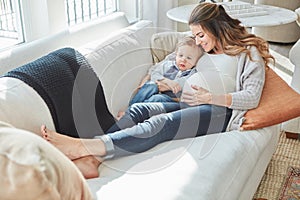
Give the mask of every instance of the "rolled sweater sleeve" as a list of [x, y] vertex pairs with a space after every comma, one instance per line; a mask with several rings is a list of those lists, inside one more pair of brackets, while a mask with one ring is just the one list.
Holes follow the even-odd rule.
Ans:
[[251, 47], [250, 52], [251, 50], [252, 60], [245, 54], [241, 55], [241, 58], [239, 59], [238, 66], [237, 81], [237, 88], [236, 92], [231, 93], [232, 97], [232, 103], [230, 108], [234, 109], [243, 110], [248, 110], [257, 107], [259, 103], [261, 96], [265, 80], [265, 68], [263, 60], [255, 47]]

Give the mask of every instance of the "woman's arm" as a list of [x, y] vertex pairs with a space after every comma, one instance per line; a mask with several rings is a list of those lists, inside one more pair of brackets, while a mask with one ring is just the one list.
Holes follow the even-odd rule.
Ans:
[[238, 74], [237, 72], [238, 81], [237, 88], [236, 92], [231, 93], [232, 97], [232, 103], [230, 107], [231, 109], [247, 110], [255, 108], [258, 106], [261, 96], [264, 85], [265, 79], [265, 65], [263, 60], [258, 51], [254, 46], [250, 48], [252, 60], [244, 54], [241, 55], [239, 59]]
[[194, 91], [184, 91], [181, 97], [181, 101], [186, 103], [191, 106], [194, 106], [204, 104], [212, 104], [221, 106], [230, 107], [230, 106], [232, 102], [232, 95], [230, 94], [225, 94], [219, 95], [210, 93], [209, 91], [201, 87], [195, 85], [191, 85], [191, 86]]

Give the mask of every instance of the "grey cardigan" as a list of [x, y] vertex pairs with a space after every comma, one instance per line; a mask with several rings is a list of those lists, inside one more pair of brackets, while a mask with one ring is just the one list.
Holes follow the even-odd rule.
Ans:
[[227, 127], [227, 131], [234, 130], [239, 130], [241, 126], [245, 119], [244, 114], [250, 109], [256, 108], [258, 106], [261, 96], [265, 80], [265, 67], [264, 62], [258, 51], [256, 47], [252, 46], [250, 49], [252, 60], [244, 53], [238, 54], [238, 63], [236, 88], [236, 92], [231, 93], [232, 97], [232, 103], [229, 108], [233, 109], [231, 118]]

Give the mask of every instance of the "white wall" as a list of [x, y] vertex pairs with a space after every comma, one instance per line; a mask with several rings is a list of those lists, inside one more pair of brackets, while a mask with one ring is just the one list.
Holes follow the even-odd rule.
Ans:
[[167, 18], [166, 14], [168, 10], [174, 7], [178, 6], [178, 0], [141, 0], [141, 19], [144, 19], [151, 20], [155, 26], [161, 29], [172, 30], [176, 30], [176, 23], [173, 21]]
[[139, 16], [138, 15], [139, 10], [138, 12], [139, 7], [138, 6], [138, 1], [140, 0], [119, 0], [118, 8], [120, 12], [122, 12], [126, 13], [126, 16], [129, 21], [130, 22], [132, 23], [138, 20]]
[[23, 18], [24, 38], [26, 42], [29, 42], [48, 35], [58, 32], [66, 28], [67, 26], [65, 12], [65, 5], [63, 0], [27, 0], [25, 1], [21, 1], [22, 17]]
[[[191, 4], [196, 4], [200, 1], [198, 0], [177, 0], [179, 1], [178, 4], [179, 6]], [[183, 23], [178, 22], [177, 25], [177, 30], [180, 31], [188, 31], [190, 30], [188, 25]]]
[[199, 2], [201, 0], [178, 0], [178, 4], [179, 6], [184, 5], [191, 4], [195, 4]]

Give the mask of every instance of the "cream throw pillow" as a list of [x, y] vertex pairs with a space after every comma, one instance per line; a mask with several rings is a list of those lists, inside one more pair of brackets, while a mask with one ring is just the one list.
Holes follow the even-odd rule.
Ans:
[[6, 124], [0, 122], [0, 175], [1, 179], [0, 184], [0, 199], [11, 200], [87, 200], [92, 199], [90, 191], [83, 177], [75, 165], [57, 149], [52, 146], [52, 145], [33, 133], [7, 126]]
[[0, 121], [4, 121], [8, 123], [17, 128], [26, 130], [32, 132], [39, 133], [39, 129], [41, 124], [46, 124], [48, 128], [55, 130], [54, 124], [49, 110], [46, 104], [36, 91], [31, 87], [19, 79], [7, 77], [0, 77]]
[[270, 68], [269, 67], [266, 71], [265, 83], [260, 102], [257, 108], [247, 111], [245, 115], [245, 120], [240, 129], [247, 130], [252, 130], [261, 128], [281, 123], [286, 121], [300, 116], [300, 94], [290, 87], [275, 71]]
[[153, 35], [151, 39], [151, 51], [154, 63], [157, 63], [163, 60], [166, 56], [175, 51], [176, 45], [180, 39], [185, 37], [186, 36], [191, 35], [191, 32], [162, 32], [154, 34]]

